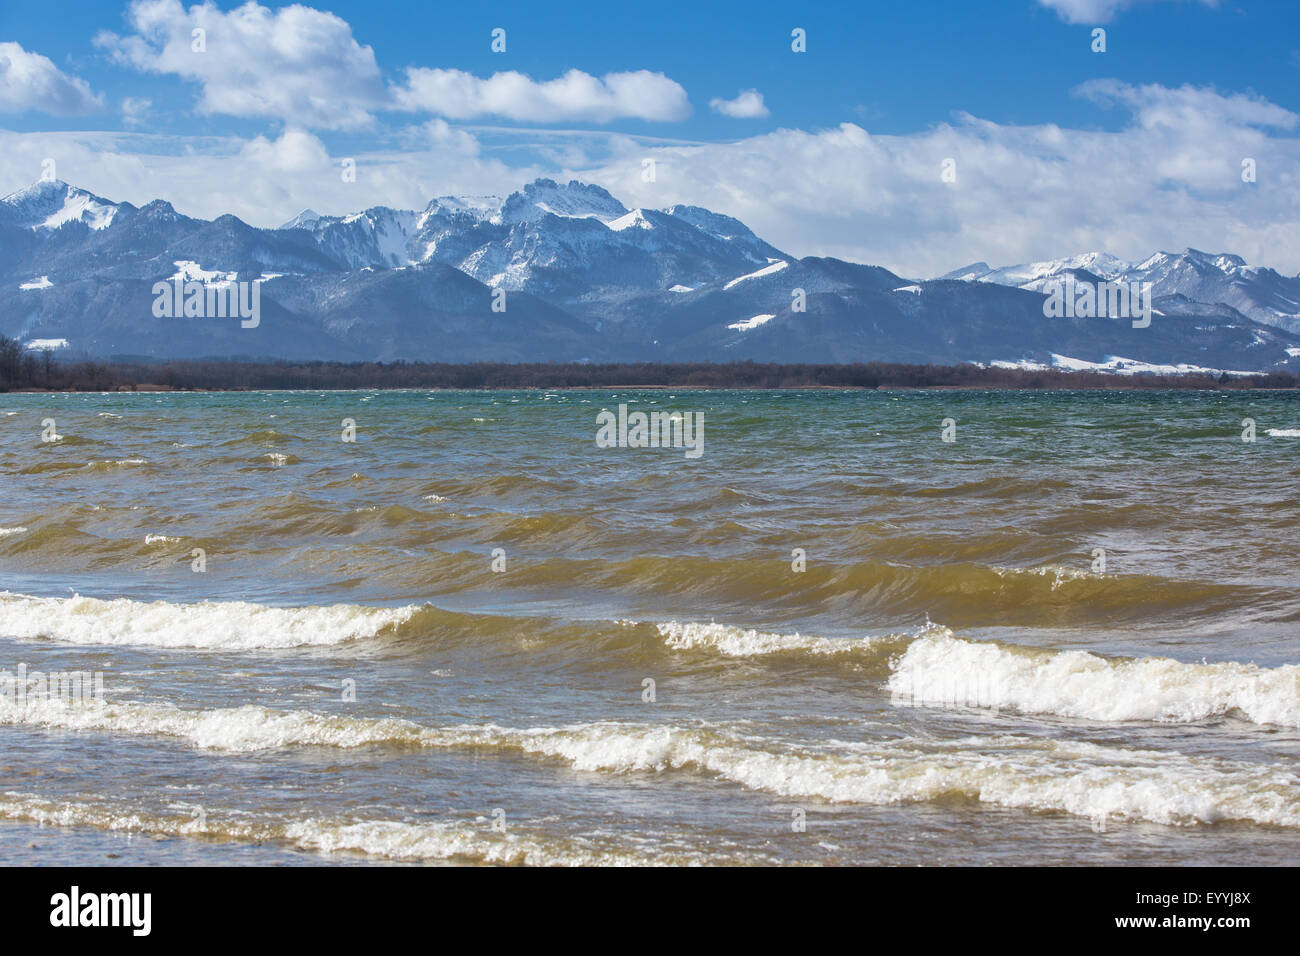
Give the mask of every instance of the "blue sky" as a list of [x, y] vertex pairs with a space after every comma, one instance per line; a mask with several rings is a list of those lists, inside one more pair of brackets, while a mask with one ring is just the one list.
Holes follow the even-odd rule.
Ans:
[[[37, 179], [43, 157], [61, 158], [61, 177], [112, 198], [141, 202], [160, 195], [194, 216], [233, 212], [259, 225], [275, 225], [304, 206], [340, 213], [377, 203], [416, 206], [433, 194], [510, 191], [537, 174], [599, 181], [630, 205], [688, 201], [730, 212], [794, 254], [837, 254], [921, 275], [975, 259], [1040, 258], [1077, 253], [1103, 243], [1115, 254], [1139, 258], [1159, 245], [1206, 245], [1300, 271], [1300, 242], [1280, 239], [1300, 206], [1295, 162], [1300, 102], [1300, 4], [1276, 0], [1014, 0], [878, 4], [694, 3], [611, 4], [322, 2], [293, 10], [281, 4], [182, 6], [177, 0], [75, 1], [0, 7], [0, 53], [19, 65], [0, 72], [0, 125], [9, 156], [0, 161], [0, 192]], [[344, 156], [358, 158], [358, 182], [343, 190], [331, 171]], [[1236, 168], [1249, 155], [1266, 172], [1244, 192]], [[188, 48], [191, 28], [206, 23], [211, 46], [198, 58]], [[931, 168], [951, 155], [959, 172], [956, 182], [940, 184]], [[651, 185], [631, 174], [655, 156], [663, 174]], [[807, 30], [807, 53], [790, 51], [793, 27]], [[587, 75], [560, 89], [544, 86], [574, 69]], [[1106, 29], [1106, 53], [1090, 50], [1095, 25]], [[490, 32], [506, 29], [506, 53], [492, 53]]]

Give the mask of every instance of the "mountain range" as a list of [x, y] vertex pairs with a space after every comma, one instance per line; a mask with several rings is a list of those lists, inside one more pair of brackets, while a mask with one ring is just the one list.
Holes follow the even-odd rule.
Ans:
[[[1300, 278], [1248, 265], [1237, 255], [1159, 252], [1136, 264], [1098, 253], [994, 269], [982, 261], [930, 281], [903, 277], [883, 268], [830, 258], [792, 256], [758, 237], [739, 220], [696, 206], [629, 209], [600, 186], [540, 179], [507, 197], [439, 197], [420, 211], [375, 207], [347, 216], [322, 216], [308, 209], [277, 229], [255, 228], [228, 214], [210, 221], [187, 217], [160, 199], [137, 208], [58, 181], [42, 181], [0, 200], [0, 332], [36, 347], [95, 357], [492, 361], [727, 361], [980, 363], [1132, 371], [1202, 369], [1245, 371], [1300, 370]], [[1068, 277], [1075, 282], [1150, 282], [1154, 304], [1151, 326], [1135, 329], [1128, 317], [1047, 317], [1044, 295]], [[259, 284], [261, 319], [250, 329], [237, 319], [155, 316], [156, 283], [176, 279], [205, 288], [247, 281]]]

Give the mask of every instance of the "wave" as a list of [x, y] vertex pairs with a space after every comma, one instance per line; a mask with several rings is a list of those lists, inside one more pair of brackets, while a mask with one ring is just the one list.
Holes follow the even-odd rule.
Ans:
[[887, 688], [906, 703], [953, 703], [1104, 721], [1194, 722], [1234, 715], [1254, 723], [1300, 728], [1300, 665], [1266, 668], [1235, 662], [1188, 664], [1166, 658], [1108, 659], [1083, 651], [1054, 652], [966, 641], [945, 633], [930, 633], [910, 643], [895, 665]]
[[605, 721], [557, 727], [514, 729], [486, 723], [429, 728], [405, 720], [327, 716], [304, 711], [276, 711], [254, 705], [205, 711], [180, 709], [168, 704], [110, 703], [77, 706], [50, 700], [29, 701], [25, 709], [0, 698], [0, 722], [76, 730], [158, 734], [185, 739], [203, 749], [240, 753], [310, 746], [349, 748], [383, 745], [480, 752], [513, 752], [557, 760], [580, 772], [622, 774], [679, 771], [699, 773], [752, 790], [789, 798], [872, 805], [969, 800], [1011, 808], [1186, 825], [1230, 820], [1300, 828], [1300, 779], [1284, 769], [1210, 758], [1014, 735], [982, 736], [922, 746], [895, 740], [809, 747], [717, 729]]
[[[1241, 614], [1242, 586], [1195, 581], [1183, 581], [1152, 575], [1094, 574], [1080, 569], [1054, 565], [1024, 568], [1003, 568], [977, 564], [907, 565], [873, 561], [850, 565], [809, 564], [805, 572], [793, 574], [780, 556], [770, 560], [646, 556], [615, 561], [602, 560], [521, 562], [511, 572], [511, 582], [534, 587], [564, 587], [578, 579], [605, 589], [673, 597], [678, 604], [694, 599], [716, 605], [835, 608], [851, 606], [914, 621], [926, 615], [954, 626], [1020, 625], [1045, 627], [1146, 620], [1191, 614]], [[1274, 595], [1263, 589], [1254, 600], [1260, 608], [1272, 608]]]
[[566, 866], [615, 866], [678, 865], [708, 861], [701, 853], [674, 853], [650, 861], [640, 852], [601, 846], [580, 836], [562, 840], [512, 827], [503, 833], [492, 829], [490, 820], [414, 823], [402, 821], [310, 818], [290, 821], [225, 818], [217, 812], [197, 814], [197, 807], [175, 806], [172, 813], [157, 813], [103, 803], [57, 802], [35, 795], [7, 792], [0, 794], [0, 819], [52, 826], [93, 827], [104, 830], [257, 843], [276, 843], [320, 854], [353, 853], [394, 861], [441, 861], [495, 865]]
[[133, 457], [116, 460], [100, 460], [88, 462], [85, 467], [93, 471], [113, 471], [118, 469], [145, 466], [150, 464], [149, 460], [139, 457]]
[[893, 699], [905, 706], [959, 706], [1105, 721], [1140, 721], [1190, 723], [1231, 716], [1258, 724], [1300, 728], [1300, 664], [1269, 668], [1238, 662], [1191, 664], [1160, 657], [1112, 659], [1081, 651], [1056, 651], [962, 640], [941, 624], [929, 624], [912, 635], [890, 634], [860, 638], [834, 638], [763, 632], [725, 624], [671, 621], [654, 625], [666, 646], [675, 651], [708, 651], [730, 657], [759, 658], [774, 655], [800, 655], [880, 666]]
[[141, 645], [164, 648], [196, 648], [230, 650], [267, 649], [334, 645], [375, 636], [405, 622], [420, 610], [419, 605], [390, 608], [344, 605], [279, 608], [243, 602], [206, 601], [197, 603], [141, 602], [123, 598], [104, 600], [89, 597], [45, 598], [0, 591], [0, 634], [21, 639], [49, 639], [72, 644], [99, 645]]
[[746, 657], [808, 654], [820, 656], [848, 656], [878, 660], [909, 638], [894, 634], [876, 637], [854, 638], [836, 638], [761, 632], [725, 624], [669, 621], [655, 625], [666, 646], [675, 650], [707, 650], [731, 657]]
[[0, 635], [29, 640], [46, 639], [68, 644], [141, 646], [162, 648], [237, 651], [341, 647], [365, 641], [383, 641], [389, 649], [413, 648], [421, 652], [432, 640], [444, 646], [466, 644], [483, 653], [515, 656], [520, 651], [554, 651], [569, 661], [594, 656], [607, 662], [619, 657], [641, 660], [650, 652], [665, 653], [650, 624], [629, 629], [612, 622], [570, 622], [546, 617], [456, 612], [425, 604], [384, 607], [343, 604], [324, 606], [276, 607], [236, 601], [206, 601], [194, 603], [149, 602], [83, 597], [47, 598], [0, 591]]

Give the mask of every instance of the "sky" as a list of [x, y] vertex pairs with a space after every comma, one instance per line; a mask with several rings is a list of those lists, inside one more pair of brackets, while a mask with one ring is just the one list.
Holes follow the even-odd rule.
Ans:
[[1137, 261], [1158, 250], [1232, 252], [1291, 275], [1300, 272], [1300, 8], [1296, 0], [921, 0], [889, 4], [656, 1], [650, 4], [378, 2], [183, 4], [177, 0], [55, 0], [0, 6], [0, 194], [37, 181], [52, 159], [57, 177], [117, 202], [167, 199], [182, 213], [209, 218], [229, 212], [257, 226], [275, 227], [304, 209], [343, 215], [375, 205], [420, 209], [436, 195], [506, 195], [538, 177], [599, 183], [627, 205], [661, 208], [683, 201], [735, 216], [788, 254], [837, 256], [925, 279], [980, 259], [997, 266], [1099, 250]]

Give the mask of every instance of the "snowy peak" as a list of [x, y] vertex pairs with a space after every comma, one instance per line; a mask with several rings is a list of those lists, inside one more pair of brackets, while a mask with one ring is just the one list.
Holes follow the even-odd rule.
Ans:
[[647, 217], [643, 209], [637, 208], [620, 217], [606, 223], [609, 229], [620, 232], [630, 228], [653, 229], [654, 225]]
[[175, 222], [183, 218], [168, 201], [157, 199], [148, 203], [140, 209], [140, 213], [143, 217], [155, 221]]
[[536, 222], [548, 214], [563, 218], [594, 218], [606, 223], [619, 219], [630, 211], [601, 187], [572, 180], [565, 186], [548, 179], [539, 179], [507, 198], [501, 213], [502, 221], [507, 223]]
[[283, 230], [302, 228], [310, 228], [316, 224], [322, 217], [309, 207], [290, 220], [278, 227], [278, 229]]
[[[1131, 268], [1129, 263], [1103, 252], [1090, 252], [1079, 255], [1058, 259], [1039, 261], [993, 269], [989, 269], [986, 263], [981, 262], [943, 277], [971, 281], [987, 282], [1037, 290], [1044, 281], [1079, 271], [1085, 271], [1105, 280], [1114, 280]], [[979, 272], [981, 265], [985, 271]]]
[[449, 196], [438, 197], [430, 201], [426, 207], [418, 225], [422, 227], [429, 217], [444, 216], [466, 215], [482, 221], [499, 221], [502, 207], [504, 202], [500, 197], [491, 195], [461, 197]]
[[976, 281], [987, 275], [993, 271], [992, 267], [985, 261], [978, 261], [950, 272], [938, 277], [938, 280], [967, 281]]
[[1153, 275], [1169, 275], [1182, 269], [1199, 274], [1231, 276], [1250, 269], [1242, 257], [1226, 253], [1209, 254], [1192, 248], [1187, 248], [1180, 253], [1158, 252], [1133, 268], [1135, 272]]
[[71, 222], [81, 222], [93, 230], [100, 230], [110, 226], [120, 206], [59, 180], [41, 180], [0, 200], [6, 217], [13, 225], [34, 230], [53, 230]]
[[752, 231], [736, 218], [716, 213], [702, 207], [679, 204], [664, 210], [667, 214], [697, 227], [705, 232], [722, 239], [727, 240], [738, 238], [754, 238]]
[[1047, 292], [1067, 275], [1085, 273], [1102, 280], [1125, 283], [1150, 282], [1155, 297], [1182, 297], [1189, 302], [1228, 307], [1257, 322], [1300, 333], [1300, 277], [1283, 277], [1271, 269], [1249, 266], [1241, 256], [1229, 253], [1208, 253], [1190, 247], [1178, 253], [1161, 251], [1134, 265], [1102, 252], [1094, 252], [1065, 258], [992, 269], [982, 262], [948, 274], [941, 278], [992, 283], [1038, 292]]

